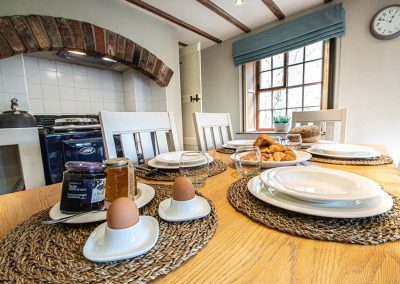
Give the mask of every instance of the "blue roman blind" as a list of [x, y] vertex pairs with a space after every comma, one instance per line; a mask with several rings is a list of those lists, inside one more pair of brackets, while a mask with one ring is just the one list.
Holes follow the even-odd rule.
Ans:
[[320, 41], [338, 37], [344, 34], [345, 28], [345, 13], [341, 2], [340, 3], [300, 17], [247, 37], [233, 43], [233, 61], [236, 66], [254, 61], [298, 48]]

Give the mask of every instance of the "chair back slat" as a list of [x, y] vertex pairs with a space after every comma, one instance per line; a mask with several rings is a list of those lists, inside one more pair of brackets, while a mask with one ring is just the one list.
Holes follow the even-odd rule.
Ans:
[[137, 163], [138, 159], [137, 157], [136, 146], [134, 139], [134, 137], [132, 133], [126, 133], [120, 135], [122, 149], [125, 157], [132, 161], [132, 162]]
[[149, 159], [154, 158], [155, 154], [155, 145], [154, 141], [152, 137], [152, 132], [141, 132], [140, 135], [140, 139], [143, 153], [144, 159]]
[[157, 130], [156, 135], [157, 154], [164, 153], [169, 151], [167, 135], [167, 132], [163, 131], [158, 131]]
[[195, 125], [198, 149], [202, 151], [207, 151], [212, 149], [219, 148], [225, 143], [229, 140], [233, 140], [233, 135], [231, 122], [229, 113], [204, 113], [194, 112], [193, 115], [194, 123]]

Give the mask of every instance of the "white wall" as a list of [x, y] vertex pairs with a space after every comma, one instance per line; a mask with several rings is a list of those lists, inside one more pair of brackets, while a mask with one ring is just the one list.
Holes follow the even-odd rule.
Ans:
[[[386, 145], [395, 160], [400, 159], [400, 149], [399, 145], [400, 135], [399, 127], [400, 123], [400, 77], [399, 73], [400, 59], [400, 38], [389, 41], [381, 41], [373, 38], [369, 31], [369, 24], [374, 14], [386, 5], [392, 4], [393, 0], [343, 0], [346, 13], [346, 33], [338, 43], [338, 53], [336, 65], [337, 71], [335, 83], [335, 101], [337, 106], [349, 108], [348, 125], [348, 143], [369, 143]], [[221, 44], [210, 47], [202, 51], [203, 103], [203, 112], [230, 112], [234, 130], [238, 132], [240, 128], [241, 92], [239, 68], [235, 67], [232, 60], [232, 43], [244, 35], [225, 41]], [[276, 22], [254, 31], [255, 32], [277, 24]], [[293, 14], [289, 19], [298, 16]]]
[[37, 0], [15, 0], [11, 1], [7, 0], [0, 0], [0, 16], [9, 15], [24, 15], [33, 14], [57, 16], [69, 18], [88, 22], [110, 30], [120, 34], [128, 38], [141, 45], [153, 53], [167, 64], [174, 72], [174, 74], [169, 85], [166, 89], [167, 110], [174, 112], [177, 129], [181, 144], [182, 144], [182, 125], [181, 112], [180, 89], [179, 60], [179, 50], [177, 32], [177, 28], [143, 12], [132, 5], [128, 5], [126, 1], [118, 0]]

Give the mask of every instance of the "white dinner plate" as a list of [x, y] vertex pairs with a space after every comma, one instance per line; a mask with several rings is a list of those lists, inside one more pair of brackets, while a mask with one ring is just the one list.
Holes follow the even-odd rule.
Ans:
[[267, 203], [277, 207], [296, 212], [315, 216], [339, 218], [361, 218], [375, 216], [386, 212], [392, 208], [393, 204], [393, 200], [388, 194], [383, 191], [377, 196], [373, 198], [360, 201], [341, 201], [322, 203], [316, 203], [304, 201], [278, 191], [269, 191], [262, 183], [258, 175], [249, 181], [247, 185], [249, 191], [257, 198]]
[[[179, 169], [179, 164], [175, 165], [171, 165], [160, 163], [159, 164], [155, 158], [152, 159], [148, 161], [148, 166], [155, 168], [164, 169]], [[204, 162], [198, 163], [193, 164], [185, 165], [185, 167], [189, 167], [200, 166], [206, 164], [205, 160]], [[208, 163], [214, 162], [212, 161], [214, 160], [211, 156], [207, 155], [208, 159]]]
[[255, 140], [230, 140], [232, 141], [228, 141], [226, 144], [234, 147], [247, 146], [253, 146], [253, 144]]
[[301, 146], [303, 148], [307, 148], [313, 146], [311, 145], [320, 144], [333, 144], [337, 143], [336, 141], [328, 140], [318, 140], [317, 142], [311, 143], [302, 143]]
[[236, 150], [238, 147], [233, 146], [228, 144], [223, 144], [222, 147], [224, 148]]
[[373, 150], [372, 152], [368, 153], [360, 153], [356, 155], [342, 155], [325, 153], [325, 152], [319, 150], [319, 149], [313, 147], [306, 149], [306, 151], [311, 154], [332, 158], [345, 159], [372, 159], [381, 156], [381, 153], [378, 151]]
[[[261, 166], [261, 168], [270, 168], [286, 166], [290, 166], [295, 165], [299, 163], [304, 162], [310, 159], [312, 156], [308, 153], [302, 151], [298, 151], [294, 150], [294, 152], [296, 155], [296, 159], [291, 161], [278, 161], [272, 162], [262, 161]], [[243, 164], [253, 164], [256, 162], [252, 161], [243, 161]], [[236, 154], [233, 154], [229, 157], [233, 160], [234, 160], [234, 155]], [[243, 153], [244, 156], [247, 153]]]
[[[179, 166], [180, 162], [180, 159], [183, 153], [187, 152], [191, 152], [189, 151], [174, 151], [176, 152], [171, 152], [163, 153], [159, 155], [154, 158], [157, 162], [159, 164], [170, 165], [174, 166], [175, 165]], [[202, 158], [200, 157], [190, 157], [190, 160], [185, 161], [184, 164], [190, 165], [197, 164], [201, 163]], [[209, 159], [210, 157], [208, 153], [207, 152], [206, 155]]]
[[282, 167], [262, 172], [260, 178], [264, 185], [270, 186], [279, 191], [287, 194], [307, 201], [318, 202], [346, 201], [362, 200], [374, 197], [380, 194], [382, 190], [378, 183], [365, 177], [351, 173], [343, 171], [325, 168], [315, 167]]
[[[149, 185], [141, 183], [137, 183], [138, 194], [134, 198], [136, 205], [140, 208], [144, 206], [151, 201], [154, 197], [155, 193], [154, 188]], [[65, 223], [75, 224], [96, 222], [106, 220], [106, 211], [99, 212], [94, 212], [83, 215], [70, 220], [65, 221]], [[73, 215], [74, 214], [65, 214], [60, 211], [60, 202], [59, 202], [53, 206], [49, 213], [50, 218], [53, 220], [59, 219]]]
[[364, 155], [362, 156], [368, 155], [372, 152], [374, 151], [373, 148], [366, 146], [361, 145], [345, 144], [315, 144], [312, 147], [313, 149], [317, 149], [322, 152], [326, 154], [341, 155], [351, 156], [358, 155]]
[[157, 220], [150, 216], [140, 216], [139, 222], [131, 228], [119, 230], [114, 230], [114, 236], [108, 236], [108, 240], [105, 236], [107, 231], [107, 221], [98, 226], [91, 234], [84, 245], [83, 252], [84, 256], [88, 259], [95, 262], [105, 262], [114, 261], [133, 258], [137, 256], [142, 255], [152, 249], [157, 242], [159, 234], [159, 225]]
[[210, 214], [211, 208], [207, 200], [200, 196], [196, 195], [192, 200], [184, 201], [176, 201], [171, 198], [161, 201], [159, 205], [158, 210], [159, 215], [163, 220], [171, 222], [180, 222], [193, 220], [202, 218]]

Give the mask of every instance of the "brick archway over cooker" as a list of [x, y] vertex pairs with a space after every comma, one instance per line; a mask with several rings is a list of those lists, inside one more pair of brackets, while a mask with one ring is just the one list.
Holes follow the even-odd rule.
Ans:
[[94, 52], [102, 56], [106, 56], [133, 68], [149, 77], [162, 87], [167, 87], [173, 74], [171, 69], [153, 54], [146, 49], [127, 38], [111, 31], [86, 22], [56, 17], [46, 16], [30, 15], [28, 16], [20, 16], [0, 17], [0, 59], [22, 53], [27, 53], [40, 51], [65, 49], [89, 52]]

